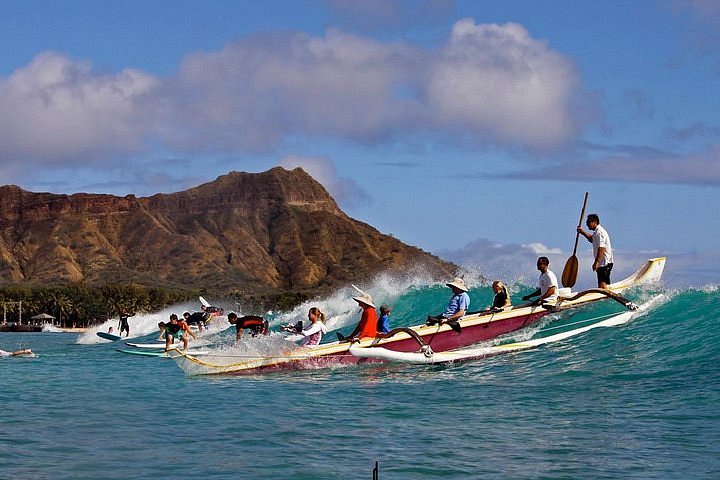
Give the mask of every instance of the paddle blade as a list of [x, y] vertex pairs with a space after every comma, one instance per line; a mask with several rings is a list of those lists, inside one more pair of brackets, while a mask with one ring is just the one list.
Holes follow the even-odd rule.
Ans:
[[562, 283], [564, 287], [573, 287], [576, 283], [578, 271], [578, 259], [574, 254], [567, 261], [562, 274]]

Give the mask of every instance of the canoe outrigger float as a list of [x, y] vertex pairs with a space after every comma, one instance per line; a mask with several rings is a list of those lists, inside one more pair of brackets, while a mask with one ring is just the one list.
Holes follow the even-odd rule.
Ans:
[[445, 324], [429, 326], [425, 324], [394, 329], [384, 337], [368, 338], [354, 344], [336, 341], [311, 348], [295, 348], [285, 353], [272, 356], [243, 356], [211, 354], [200, 359], [188, 353], [175, 349], [169, 352], [172, 359], [189, 375], [239, 375], [282, 370], [322, 368], [345, 364], [382, 362], [387, 360], [376, 357], [361, 357], [350, 352], [351, 344], [354, 352], [361, 348], [379, 347], [389, 351], [414, 353], [429, 349], [434, 352], [443, 352], [458, 349], [489, 340], [534, 324], [547, 314], [561, 311], [600, 300], [613, 299], [631, 310], [637, 307], [619, 294], [629, 288], [658, 281], [663, 273], [666, 257], [648, 259], [641, 268], [629, 277], [610, 285], [608, 289], [592, 289], [574, 293], [568, 288], [560, 288], [558, 300], [540, 305], [526, 304], [499, 311], [483, 311], [467, 314], [454, 325]]

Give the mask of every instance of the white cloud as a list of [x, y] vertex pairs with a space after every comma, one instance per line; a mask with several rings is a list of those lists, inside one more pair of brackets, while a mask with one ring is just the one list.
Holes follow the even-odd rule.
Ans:
[[149, 125], [144, 120], [142, 101], [144, 97], [158, 85], [158, 80], [137, 70], [124, 70], [118, 74], [104, 75], [94, 74], [87, 63], [75, 62], [56, 53], [45, 53], [38, 56], [27, 66], [0, 80], [0, 133], [0, 159], [37, 159], [48, 161], [88, 160], [90, 156], [113, 152], [129, 152], [139, 149], [145, 136], [149, 133]]
[[535, 149], [561, 145], [574, 139], [582, 125], [573, 107], [583, 100], [573, 64], [518, 25], [478, 25], [468, 18], [456, 23], [447, 42], [439, 48], [421, 48], [398, 42], [383, 42], [334, 30], [320, 37], [289, 33], [250, 37], [231, 44], [216, 52], [197, 52], [186, 57], [175, 76], [161, 79], [134, 69], [108, 74], [95, 72], [90, 65], [55, 53], [41, 53], [28, 65], [0, 80], [0, 159], [4, 162], [105, 159], [158, 149], [187, 155], [203, 152], [234, 153], [274, 149], [292, 138], [333, 138], [368, 143], [384, 142], [421, 134], [450, 141], [455, 137], [472, 138], [488, 144]]
[[332, 197], [340, 204], [344, 206], [353, 205], [359, 202], [370, 200], [370, 196], [360, 186], [354, 179], [339, 176], [334, 163], [327, 157], [314, 157], [288, 156], [279, 161], [279, 166], [289, 169], [300, 167], [326, 188]]
[[508, 282], [519, 282], [528, 285], [535, 285], [538, 273], [536, 267], [536, 261], [539, 256], [548, 256], [551, 268], [559, 276], [568, 257], [561, 249], [548, 247], [540, 243], [533, 243], [525, 245], [513, 244], [503, 244], [490, 240], [481, 238], [468, 243], [461, 249], [453, 251], [437, 252], [441, 257], [463, 266], [470, 270], [476, 270], [489, 279], [501, 279]]
[[537, 243], [523, 244], [522, 247], [536, 254], [541, 255], [556, 254], [560, 254], [564, 252], [561, 249], [557, 248], [551, 248], [546, 246], [541, 243]]
[[429, 65], [430, 77], [426, 85], [429, 111], [445, 127], [453, 125], [484, 136], [503, 144], [518, 144], [540, 148], [557, 145], [574, 139], [578, 132], [578, 119], [574, 115], [572, 104], [578, 93], [579, 79], [574, 67], [569, 60], [548, 48], [545, 43], [532, 38], [522, 26], [512, 23], [503, 25], [489, 24], [478, 25], [471, 19], [463, 19], [454, 25], [450, 40], [441, 51], [438, 59]]
[[194, 54], [185, 59], [177, 77], [170, 81], [162, 103], [166, 108], [164, 121], [169, 127], [164, 137], [168, 143], [179, 148], [239, 150], [272, 148], [291, 135], [318, 135], [367, 140], [385, 135], [402, 122], [402, 106], [392, 100], [393, 86], [404, 72], [394, 65], [394, 56], [405, 57], [404, 46], [389, 45], [331, 30], [325, 37], [312, 37], [302, 34], [271, 37], [256, 37], [231, 44], [219, 52]]

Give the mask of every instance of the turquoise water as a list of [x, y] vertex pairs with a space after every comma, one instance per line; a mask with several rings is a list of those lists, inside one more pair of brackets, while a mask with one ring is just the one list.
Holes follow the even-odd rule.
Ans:
[[[720, 301], [716, 286], [697, 290], [667, 291], [669, 300], [625, 326], [600, 329], [531, 351], [448, 366], [365, 366], [242, 377], [188, 377], [169, 359], [128, 356], [115, 351], [117, 344], [90, 342], [88, 336], [61, 333], [0, 334], [0, 349], [30, 347], [40, 355], [36, 358], [0, 358], [2, 425], [0, 432], [0, 477], [24, 479], [125, 479], [129, 478], [278, 479], [370, 479], [375, 460], [379, 462], [381, 479], [569, 478], [646, 479], [720, 479]], [[447, 299], [445, 286], [402, 287], [392, 295], [394, 325], [411, 323]], [[618, 305], [606, 301], [557, 318], [558, 322], [571, 322], [621, 311]], [[491, 298], [488, 287], [472, 289], [473, 298]], [[140, 333], [157, 318], [130, 323]], [[629, 296], [639, 302], [654, 292], [632, 292]], [[293, 319], [295, 313], [277, 316], [275, 324]], [[333, 306], [335, 299], [325, 299], [316, 303]]]

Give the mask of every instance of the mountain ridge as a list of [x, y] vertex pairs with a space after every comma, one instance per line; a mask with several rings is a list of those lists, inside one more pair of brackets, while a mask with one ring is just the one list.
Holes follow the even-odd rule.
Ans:
[[324, 289], [368, 279], [382, 271], [406, 271], [410, 268], [422, 268], [434, 277], [449, 277], [457, 267], [346, 215], [324, 188], [301, 168], [290, 170], [276, 167], [261, 173], [230, 172], [214, 180], [180, 192], [160, 193], [147, 197], [84, 193], [62, 194], [28, 192], [14, 185], [0, 187], [0, 285], [17, 284], [50, 285], [78, 282], [101, 284], [113, 282], [130, 282], [148, 286], [158, 285], [188, 289], [200, 286], [222, 293], [276, 292]]

